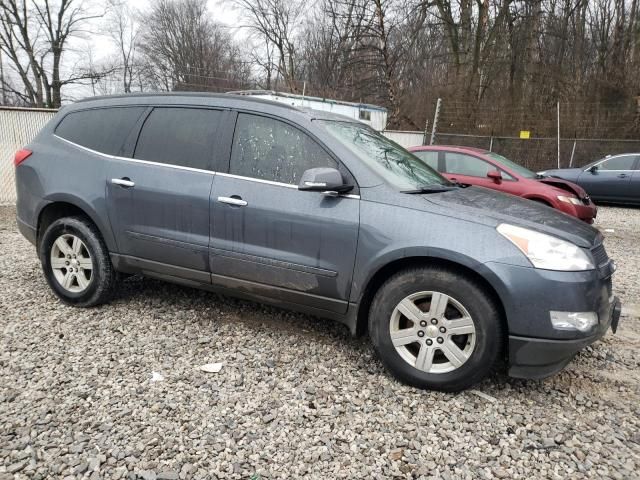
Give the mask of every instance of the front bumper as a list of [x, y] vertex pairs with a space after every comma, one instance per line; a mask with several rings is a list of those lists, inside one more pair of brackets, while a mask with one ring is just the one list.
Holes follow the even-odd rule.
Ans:
[[576, 205], [558, 201], [558, 209], [568, 214], [578, 218], [584, 221], [589, 224], [593, 224], [595, 219], [597, 215], [597, 206], [591, 201], [585, 205]]
[[[615, 269], [613, 262], [609, 260], [596, 270], [575, 272], [561, 272], [489, 262], [479, 269], [480, 273], [492, 283], [502, 301], [509, 331], [508, 354], [508, 372], [510, 376], [522, 378], [541, 378], [554, 374], [570, 362], [578, 351], [602, 337], [610, 327], [615, 333], [620, 315], [620, 301], [613, 296], [612, 275]], [[550, 311], [573, 312], [597, 312], [598, 324], [590, 331], [585, 333], [575, 330], [559, 330], [554, 328], [551, 322]]]
[[621, 310], [621, 303], [618, 298], [614, 297], [604, 319], [599, 314], [600, 322], [595, 333], [587, 337], [573, 340], [558, 340], [522, 337], [516, 336], [509, 336], [509, 376], [519, 378], [540, 379], [554, 374], [561, 370], [572, 360], [576, 353], [604, 336], [610, 326], [614, 334], [619, 322]]

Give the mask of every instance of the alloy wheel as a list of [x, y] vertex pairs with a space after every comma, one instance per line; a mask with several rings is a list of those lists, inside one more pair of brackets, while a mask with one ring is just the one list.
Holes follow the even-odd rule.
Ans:
[[83, 292], [88, 287], [92, 280], [93, 266], [91, 256], [84, 242], [77, 236], [70, 234], [63, 234], [56, 239], [52, 246], [50, 256], [51, 267], [57, 282], [66, 290], [70, 292], [77, 293]]
[[441, 292], [425, 291], [412, 294], [400, 301], [393, 311], [390, 320], [390, 332], [391, 340], [398, 354], [409, 364], [426, 373], [447, 373], [461, 367], [470, 357], [475, 347], [476, 339], [475, 323], [466, 308], [454, 298]]

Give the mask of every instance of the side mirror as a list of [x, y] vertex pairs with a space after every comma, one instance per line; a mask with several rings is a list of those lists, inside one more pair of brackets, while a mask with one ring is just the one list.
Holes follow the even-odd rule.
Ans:
[[502, 176], [499, 170], [492, 170], [494, 171], [490, 171], [487, 173], [487, 177], [491, 179], [496, 183], [498, 184], [502, 182]]
[[594, 165], [590, 167], [588, 171], [592, 174], [597, 174], [598, 169], [598, 165]]
[[338, 170], [333, 168], [312, 168], [304, 172], [298, 185], [298, 190], [305, 191], [316, 191], [325, 193], [330, 196], [337, 196], [338, 194], [345, 193], [353, 189], [353, 185], [345, 184], [342, 176]]

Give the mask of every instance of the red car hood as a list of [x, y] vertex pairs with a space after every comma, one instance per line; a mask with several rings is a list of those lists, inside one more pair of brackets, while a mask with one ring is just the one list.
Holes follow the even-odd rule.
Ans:
[[574, 183], [562, 179], [549, 177], [537, 180], [540, 182], [571, 193], [575, 194], [578, 198], [583, 199], [587, 198], [588, 196], [585, 190], [581, 187]]

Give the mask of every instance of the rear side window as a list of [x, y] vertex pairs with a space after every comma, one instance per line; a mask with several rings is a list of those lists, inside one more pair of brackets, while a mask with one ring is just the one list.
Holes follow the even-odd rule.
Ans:
[[614, 157], [607, 160], [600, 164], [599, 168], [603, 170], [632, 170], [637, 156], [631, 155], [626, 155], [624, 156]]
[[438, 151], [414, 151], [413, 154], [419, 158], [430, 167], [438, 172]]
[[56, 135], [74, 143], [99, 152], [112, 155], [120, 155], [125, 140], [136, 122], [145, 110], [145, 107], [119, 107], [115, 108], [102, 108], [73, 112], [66, 115], [54, 130]]
[[230, 173], [237, 175], [289, 184], [297, 184], [305, 170], [318, 167], [338, 168], [337, 162], [332, 159], [323, 148], [304, 132], [285, 123], [274, 119], [248, 114], [239, 114], [237, 121], [234, 138], [230, 166]]
[[186, 108], [168, 108], [163, 107], [154, 109], [145, 121], [139, 136], [133, 158], [168, 164], [208, 170], [212, 169], [213, 150], [217, 128], [221, 120], [222, 112], [217, 110]]

